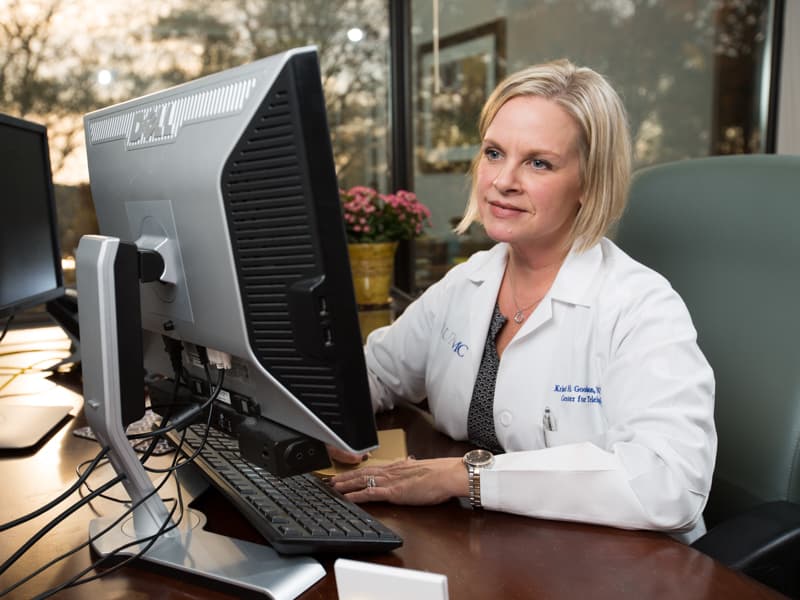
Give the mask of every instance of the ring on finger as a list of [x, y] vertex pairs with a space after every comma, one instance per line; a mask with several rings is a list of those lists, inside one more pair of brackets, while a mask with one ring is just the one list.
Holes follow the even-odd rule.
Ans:
[[373, 475], [369, 475], [368, 477], [367, 475], [366, 486], [368, 488], [372, 488], [377, 487], [377, 484], [374, 476]]

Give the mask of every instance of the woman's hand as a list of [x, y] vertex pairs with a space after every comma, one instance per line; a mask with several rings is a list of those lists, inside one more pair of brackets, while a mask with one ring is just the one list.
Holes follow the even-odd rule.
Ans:
[[354, 502], [385, 501], [396, 504], [415, 505], [430, 505], [442, 503], [453, 497], [468, 495], [468, 482], [467, 473], [461, 458], [446, 458], [417, 460], [410, 458], [389, 465], [376, 467], [365, 467], [337, 475], [330, 480], [333, 487]]

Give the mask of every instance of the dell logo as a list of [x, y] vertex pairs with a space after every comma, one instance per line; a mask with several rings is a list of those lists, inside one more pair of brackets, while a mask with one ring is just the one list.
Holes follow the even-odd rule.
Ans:
[[154, 107], [147, 111], [138, 112], [134, 115], [134, 119], [128, 139], [129, 144], [152, 141], [156, 139], [172, 135], [172, 126], [170, 118], [174, 104], [169, 103], [164, 105]]

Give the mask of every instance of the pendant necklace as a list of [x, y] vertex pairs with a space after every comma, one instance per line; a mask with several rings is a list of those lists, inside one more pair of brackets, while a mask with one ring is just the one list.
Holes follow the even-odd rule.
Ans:
[[544, 295], [533, 302], [526, 307], [520, 307], [517, 301], [515, 287], [513, 279], [509, 273], [509, 281], [512, 295], [512, 299], [516, 308], [517, 309], [512, 318], [516, 324], [522, 324], [525, 319], [525, 312], [526, 312], [540, 302], [544, 297]]

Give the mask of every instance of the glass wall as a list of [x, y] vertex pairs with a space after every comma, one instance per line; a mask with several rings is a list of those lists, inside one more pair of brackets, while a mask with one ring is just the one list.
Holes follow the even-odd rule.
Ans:
[[[707, 154], [764, 151], [771, 29], [775, 0], [499, 0], [489, 3], [435, 0], [393, 0], [410, 5], [411, 142], [413, 149], [413, 181], [408, 184], [433, 211], [431, 235], [413, 245], [416, 276], [411, 292], [426, 288], [456, 262], [488, 243], [479, 227], [457, 240], [449, 231], [463, 210], [468, 192], [467, 167], [477, 145], [477, 114], [490, 89], [505, 75], [533, 63], [564, 56], [605, 73], [619, 90], [629, 110], [638, 166]], [[82, 115], [91, 110], [286, 49], [313, 43], [319, 47], [335, 156], [341, 186], [366, 185], [389, 192], [389, 129], [390, 87], [389, 0], [118, 0], [110, 3], [85, 0], [0, 0], [0, 111], [48, 124], [64, 255], [71, 256], [81, 234], [95, 230], [83, 144]]]
[[[344, 188], [363, 183], [383, 190], [387, 188], [389, 65], [389, 13], [385, 0], [163, 0], [117, 0], [108, 3], [89, 0], [0, 0], [0, 111], [48, 125], [64, 257], [72, 257], [81, 234], [97, 231], [89, 192], [81, 116], [86, 112], [294, 47], [314, 44], [319, 48], [329, 121], [340, 183]], [[74, 273], [65, 271], [66, 283], [74, 283]]]
[[420, 199], [431, 205], [433, 225], [432, 238], [415, 244], [417, 291], [435, 281], [454, 263], [489, 243], [478, 226], [458, 240], [448, 231], [463, 212], [468, 194], [467, 168], [478, 146], [477, 117], [487, 94], [501, 78], [528, 65], [562, 57], [605, 74], [621, 94], [628, 110], [635, 149], [635, 167], [703, 155], [765, 151], [766, 99], [769, 83], [769, 46], [773, 4], [770, 0], [504, 0], [488, 3], [412, 0], [411, 62], [414, 135], [414, 187]]

